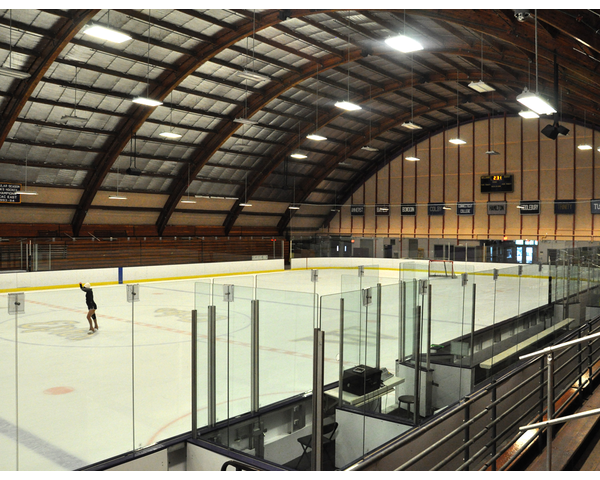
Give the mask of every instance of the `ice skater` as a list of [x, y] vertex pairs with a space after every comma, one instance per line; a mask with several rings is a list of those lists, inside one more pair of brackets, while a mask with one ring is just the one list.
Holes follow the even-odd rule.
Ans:
[[93, 291], [89, 283], [85, 283], [83, 286], [82, 283], [79, 283], [80, 289], [85, 292], [86, 296], [86, 303], [88, 308], [87, 319], [89, 323], [90, 327], [88, 334], [92, 334], [98, 330], [97, 318], [95, 312], [97, 308], [93, 295]]

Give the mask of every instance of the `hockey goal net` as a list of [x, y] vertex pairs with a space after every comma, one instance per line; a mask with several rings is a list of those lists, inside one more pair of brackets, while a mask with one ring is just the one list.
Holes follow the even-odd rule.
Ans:
[[455, 278], [454, 266], [454, 262], [450, 260], [429, 260], [428, 271], [428, 277], [440, 277]]

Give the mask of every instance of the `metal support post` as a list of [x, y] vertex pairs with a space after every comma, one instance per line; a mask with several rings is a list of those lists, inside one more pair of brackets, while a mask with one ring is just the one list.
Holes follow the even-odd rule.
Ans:
[[377, 307], [376, 316], [376, 368], [380, 369], [381, 349], [381, 309], [382, 301], [381, 296], [382, 292], [382, 288], [381, 284], [377, 284], [377, 302], [376, 309]]
[[339, 376], [338, 389], [339, 393], [338, 406], [342, 408], [343, 402], [343, 397], [342, 393], [343, 387], [344, 356], [344, 298], [340, 298], [340, 319], [339, 352], [339, 360], [338, 364], [339, 368]]
[[[553, 354], [551, 351], [547, 356], [547, 421], [552, 420], [554, 413], [554, 361]], [[546, 432], [547, 436], [547, 444], [546, 448], [547, 452], [547, 471], [552, 471], [552, 446], [553, 428], [552, 424], [548, 424]]]
[[313, 391], [312, 414], [312, 438], [311, 471], [322, 471], [322, 454], [323, 444], [322, 440], [323, 424], [323, 401], [324, 363], [324, 332], [319, 329], [314, 329], [313, 352]]
[[259, 300], [252, 300], [251, 303], [251, 381], [251, 412], [258, 412], [259, 408]]
[[191, 323], [192, 332], [191, 347], [191, 387], [192, 392], [191, 405], [191, 418], [192, 426], [191, 424], [192, 438], [197, 440], [197, 378], [198, 374], [197, 367], [197, 310], [192, 310]]
[[216, 424], [216, 306], [208, 306], [208, 317], [207, 321], [208, 325], [207, 352], [207, 381], [207, 401], [208, 425], [212, 427]]

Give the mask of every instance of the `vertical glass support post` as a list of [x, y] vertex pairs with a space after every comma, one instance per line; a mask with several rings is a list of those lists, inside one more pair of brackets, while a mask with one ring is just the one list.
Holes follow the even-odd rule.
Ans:
[[251, 410], [253, 413], [258, 412], [259, 408], [259, 326], [259, 300], [252, 300], [251, 303]]
[[197, 361], [197, 310], [193, 309], [191, 317], [191, 331], [192, 335], [191, 344], [191, 388], [192, 392], [191, 403], [191, 422], [192, 438], [197, 440]]
[[315, 329], [313, 343], [313, 391], [312, 414], [312, 436], [311, 471], [322, 471], [322, 454], [323, 444], [322, 440], [323, 422], [323, 396], [324, 389], [323, 385], [324, 373], [324, 332], [319, 329]]
[[382, 293], [382, 287], [379, 282], [377, 285], [377, 293], [376, 330], [376, 363], [375, 367], [378, 369], [380, 368], [381, 350], [381, 313], [382, 301], [381, 297]]
[[399, 362], [404, 362], [406, 359], [405, 349], [406, 321], [406, 286], [405, 282], [401, 281], [399, 283], [399, 330], [398, 334], [399, 344], [398, 358]]
[[339, 368], [339, 374], [338, 389], [339, 393], [338, 406], [341, 408], [343, 404], [343, 382], [344, 360], [344, 298], [340, 298], [340, 322], [339, 349], [339, 360], [338, 364]]
[[[471, 330], [470, 341], [470, 362], [469, 367], [473, 368], [473, 361], [475, 342], [475, 330], [476, 308], [476, 285], [477, 284], [473, 283], [472, 304]], [[475, 383], [472, 380], [471, 384]]]
[[413, 347], [414, 353], [414, 366], [415, 370], [414, 375], [415, 376], [414, 383], [414, 397], [415, 401], [414, 416], [414, 422], [416, 426], [418, 424], [420, 405], [420, 370], [421, 336], [421, 306], [417, 305], [415, 306], [414, 327], [414, 338], [415, 338]]
[[212, 305], [208, 307], [208, 317], [207, 321], [208, 325], [207, 352], [207, 377], [208, 381], [207, 390], [207, 395], [208, 425], [212, 427], [216, 424], [216, 306]]

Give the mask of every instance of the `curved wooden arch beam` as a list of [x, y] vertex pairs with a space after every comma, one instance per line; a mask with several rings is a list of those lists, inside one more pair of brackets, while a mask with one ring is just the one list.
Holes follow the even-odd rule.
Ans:
[[46, 72], [58, 56], [74, 37], [100, 10], [74, 10], [70, 19], [59, 22], [59, 27], [40, 54], [34, 61], [29, 71], [31, 76], [26, 80], [21, 81], [11, 96], [2, 114], [2, 118], [0, 122], [0, 147], [3, 145], [16, 120]]
[[[174, 71], [166, 71], [155, 83], [155, 88], [148, 94], [153, 98], [161, 101], [187, 77], [208, 61], [224, 50], [256, 32], [279, 23], [285, 20], [278, 9], [261, 14], [258, 22], [255, 26], [251, 20], [245, 19], [239, 24], [226, 29], [226, 33], [217, 37], [214, 42], [206, 44], [199, 48], [195, 55], [188, 58]], [[132, 106], [131, 115], [122, 121], [116, 130], [121, 133], [116, 137], [103, 156], [96, 161], [91, 172], [84, 182], [84, 192], [77, 207], [71, 224], [74, 235], [78, 236], [89, 208], [111, 167], [134, 135], [150, 116], [153, 108]], [[296, 17], [311, 14], [320, 13], [322, 10], [295, 10], [287, 16]]]
[[[347, 57], [342, 58], [331, 54], [327, 59], [322, 60], [318, 69], [315, 63], [309, 65], [300, 74], [290, 73], [280, 78], [262, 92], [251, 96], [247, 105], [247, 113], [250, 117], [272, 101], [294, 86], [316, 75], [317, 71], [321, 72], [348, 62]], [[196, 156], [192, 156], [190, 173], [192, 177], [196, 176], [218, 150], [241, 126], [231, 120], [224, 120], [214, 129], [220, 133], [213, 136], [205, 143], [198, 147]], [[179, 201], [187, 188], [187, 171], [186, 175], [182, 175], [175, 184], [172, 192], [165, 204], [164, 210], [159, 217], [156, 224], [159, 233], [163, 232]], [[245, 107], [241, 105], [230, 116], [234, 118], [242, 113]], [[350, 61], [354, 61], [358, 58], [362, 58], [362, 53], [357, 50], [350, 57]]]

